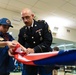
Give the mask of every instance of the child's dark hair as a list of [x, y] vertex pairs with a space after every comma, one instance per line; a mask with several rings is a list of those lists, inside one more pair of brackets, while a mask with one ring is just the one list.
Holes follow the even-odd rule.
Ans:
[[53, 50], [55, 51], [59, 51], [59, 48], [58, 47], [54, 47]]

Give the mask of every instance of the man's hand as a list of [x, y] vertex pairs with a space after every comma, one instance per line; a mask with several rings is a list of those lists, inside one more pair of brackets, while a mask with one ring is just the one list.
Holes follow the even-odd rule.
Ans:
[[17, 45], [18, 43], [20, 46], [22, 51], [25, 52], [26, 52], [26, 48], [21, 45], [20, 43], [15, 40], [13, 41], [12, 42], [12, 43]]
[[30, 48], [27, 48], [26, 51], [27, 54], [34, 53], [34, 49]]

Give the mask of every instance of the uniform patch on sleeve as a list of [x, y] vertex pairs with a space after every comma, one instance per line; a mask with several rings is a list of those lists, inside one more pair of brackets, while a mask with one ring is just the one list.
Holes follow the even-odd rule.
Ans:
[[48, 31], [51, 32], [51, 30], [49, 26], [48, 27]]

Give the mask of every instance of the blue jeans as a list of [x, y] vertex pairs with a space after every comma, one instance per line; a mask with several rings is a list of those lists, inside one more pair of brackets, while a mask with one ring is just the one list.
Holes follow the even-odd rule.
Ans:
[[24, 65], [23, 68], [22, 75], [38, 75], [36, 74], [44, 75], [52, 75], [52, 70], [49, 71], [51, 72], [47, 72], [46, 68], [43, 67], [45, 66], [30, 66]]

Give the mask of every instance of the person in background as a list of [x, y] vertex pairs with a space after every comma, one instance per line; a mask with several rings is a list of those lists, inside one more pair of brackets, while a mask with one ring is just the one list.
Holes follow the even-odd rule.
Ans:
[[[53, 71], [53, 75], [58, 75], [58, 69], [61, 67], [59, 65], [55, 65]], [[58, 47], [54, 47], [53, 50], [54, 51], [59, 51], [59, 48]]]
[[[14, 38], [7, 32], [9, 30], [10, 27], [14, 27], [11, 24], [10, 20], [6, 18], [2, 18], [0, 19], [0, 58], [1, 60], [0, 60], [0, 75], [9, 75], [11, 70], [12, 71], [14, 69], [14, 62], [13, 62], [13, 58], [8, 55], [8, 50], [9, 50], [9, 48], [12, 48], [15, 47], [15, 44], [12, 41], [14, 41]], [[10, 42], [11, 41], [11, 42]]]
[[[52, 40], [52, 37], [51, 30], [50, 30], [48, 25], [44, 20], [40, 20], [36, 21], [34, 18], [34, 14], [30, 9], [26, 8], [22, 10], [21, 15], [23, 21], [25, 25], [26, 26], [24, 26], [20, 29], [19, 34], [18, 42], [26, 48], [26, 53], [28, 54], [35, 53], [39, 53], [48, 52], [52, 50], [50, 46], [51, 46], [53, 38]], [[24, 63], [23, 68], [23, 70], [22, 75], [37, 75], [38, 72], [39, 74], [40, 75], [52, 75], [52, 70], [49, 69], [51, 69], [48, 64], [48, 66], [35, 66], [25, 65]]]

